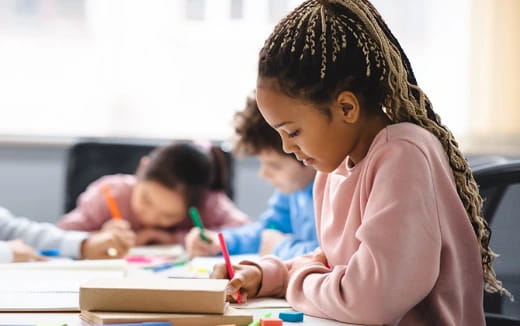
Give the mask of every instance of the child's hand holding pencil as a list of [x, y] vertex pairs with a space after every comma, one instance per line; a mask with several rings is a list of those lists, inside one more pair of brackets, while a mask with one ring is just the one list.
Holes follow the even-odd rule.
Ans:
[[213, 256], [218, 255], [221, 251], [218, 240], [217, 233], [207, 230], [204, 231], [205, 237], [211, 241], [207, 242], [201, 239], [200, 235], [200, 231], [198, 227], [193, 227], [188, 233], [185, 238], [185, 246], [187, 254], [191, 257], [206, 256]]
[[[238, 265], [233, 265], [234, 277], [230, 279], [227, 288], [227, 296], [226, 300], [232, 302], [238, 302], [238, 295], [240, 292], [240, 303], [245, 303], [248, 297], [255, 297], [259, 290], [262, 278], [262, 271], [258, 266], [241, 263]], [[214, 265], [210, 278], [219, 279], [229, 279], [226, 264], [223, 263]]]
[[[87, 259], [95, 259], [118, 258], [123, 257], [135, 243], [135, 234], [132, 232], [101, 231], [92, 233], [81, 245], [81, 257]], [[116, 251], [114, 255], [110, 255], [109, 252], [111, 248]]]

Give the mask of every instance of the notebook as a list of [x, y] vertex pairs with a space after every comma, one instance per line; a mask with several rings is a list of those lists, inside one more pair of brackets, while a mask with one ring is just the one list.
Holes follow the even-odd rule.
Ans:
[[253, 321], [252, 315], [245, 312], [237, 310], [228, 305], [224, 314], [194, 314], [150, 313], [120, 312], [108, 312], [82, 311], [80, 315], [81, 319], [93, 325], [107, 325], [117, 323], [130, 323], [141, 322], [164, 321], [170, 321], [173, 325], [192, 326], [202, 326], [226, 324], [234, 324], [237, 326], [246, 326]]

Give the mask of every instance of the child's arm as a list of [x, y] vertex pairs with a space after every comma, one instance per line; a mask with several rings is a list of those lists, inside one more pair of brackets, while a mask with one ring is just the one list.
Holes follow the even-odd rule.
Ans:
[[318, 240], [311, 240], [303, 241], [296, 238], [295, 236], [289, 235], [276, 246], [273, 251], [273, 254], [279, 257], [283, 260], [286, 260], [306, 254], [314, 250], [320, 246]]
[[[89, 185], [85, 192], [80, 195], [77, 202], [77, 207], [62, 217], [58, 224], [61, 229], [68, 230], [91, 231], [96, 231], [101, 229], [104, 223], [111, 220], [111, 215], [102, 191], [103, 186], [113, 177], [109, 176], [100, 179]], [[119, 192], [113, 190], [114, 196], [119, 195]]]
[[[0, 241], [7, 241], [17, 239], [22, 239], [28, 246], [38, 249], [59, 249], [62, 256], [66, 256], [76, 258], [80, 258], [80, 247], [82, 242], [88, 237], [88, 233], [82, 232], [64, 231], [49, 223], [41, 223], [22, 218], [12, 216], [7, 210], [0, 208]], [[14, 257], [9, 256], [11, 260]]]
[[[371, 162], [365, 163], [372, 165], [366, 178], [368, 196], [361, 225], [354, 234], [359, 242], [359, 247], [349, 260], [342, 263], [332, 260], [333, 267], [331, 271], [317, 265], [308, 265], [291, 272], [286, 297], [294, 309], [317, 316], [336, 319], [345, 322], [368, 324], [395, 324], [399, 319], [428, 295], [438, 280], [441, 258], [441, 243], [439, 221], [437, 213], [437, 191], [453, 191], [453, 189], [434, 189], [431, 171], [427, 160], [422, 152], [411, 144], [399, 146], [390, 146], [380, 155], [375, 155]], [[447, 179], [446, 187], [454, 187]], [[264, 275], [269, 275], [267, 270], [263, 265]], [[341, 243], [341, 237], [339, 233], [337, 241]], [[453, 288], [454, 293], [462, 289]]]
[[278, 192], [275, 192], [269, 201], [269, 208], [260, 216], [259, 221], [236, 228], [225, 229], [222, 232], [226, 240], [226, 244], [229, 252], [231, 255], [236, 254], [258, 253], [260, 249], [262, 231], [273, 227], [278, 228], [290, 225], [289, 204], [286, 196]]
[[31, 247], [26, 244], [21, 240], [17, 239], [18, 240], [4, 241], [0, 241], [0, 263], [16, 262], [39, 261], [43, 261], [47, 259], [40, 255]]

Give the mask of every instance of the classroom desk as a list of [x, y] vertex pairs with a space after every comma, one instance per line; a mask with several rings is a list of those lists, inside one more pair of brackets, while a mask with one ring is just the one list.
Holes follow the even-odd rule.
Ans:
[[[67, 326], [88, 326], [92, 325], [82, 321], [79, 317], [79, 313], [29, 313], [26, 312], [22, 313], [0, 313], [0, 325], [10, 325], [8, 326], [24, 325], [40, 323], [44, 323], [48, 324], [53, 323], [67, 323]], [[354, 326], [354, 324], [350, 324], [342, 323], [330, 320], [322, 319], [305, 315], [303, 323], [284, 323], [284, 325], [299, 325], [306, 326], [304, 325], [323, 326], [335, 326], [339, 325], [346, 326], [350, 325]], [[272, 312], [274, 316], [278, 316], [278, 312], [288, 310], [286, 309], [245, 309], [253, 315], [255, 320], [261, 317], [266, 312]]]
[[[81, 320], [78, 312], [40, 312], [36, 313], [26, 312], [12, 313], [0, 312], [0, 326], [30, 325], [39, 324], [67, 323], [68, 326], [87, 326], [91, 325]], [[192, 260], [190, 264], [172, 268], [160, 272], [154, 273], [137, 268], [128, 268], [127, 275], [135, 276], [154, 275], [161, 277], [170, 277], [190, 275], [190, 273], [199, 273], [199, 267], [205, 271], [200, 273], [204, 276], [212, 267], [215, 263], [222, 262], [222, 258], [216, 257], [199, 257]], [[344, 325], [354, 325], [308, 316], [304, 316], [304, 323], [294, 323], [295, 325], [321, 325], [325, 326]], [[278, 312], [290, 310], [287, 308], [255, 308], [251, 307], [243, 310], [253, 315], [255, 320], [259, 319], [265, 312], [272, 312], [274, 317], [278, 317]], [[102, 270], [112, 270], [108, 267], [114, 268], [119, 266], [121, 262], [115, 261], [81, 261], [76, 263], [72, 263], [85, 269], [86, 267], [97, 264], [103, 264]], [[239, 255], [230, 257], [235, 264], [244, 259], [254, 260], [258, 258], [253, 255]], [[17, 267], [24, 265], [9, 264], [3, 267], [16, 273], [16, 278], [23, 280], [25, 276], [20, 276]], [[135, 254], [150, 255], [149, 250], [160, 250], [151, 248], [134, 248]], [[37, 266], [38, 263], [29, 263], [32, 265], [27, 265], [26, 269], [30, 266]], [[56, 273], [53, 268], [47, 273]], [[136, 249], [145, 250], [144, 252], [137, 252]], [[37, 271], [41, 276], [43, 271]], [[285, 325], [294, 324], [292, 323], [285, 323]], [[63, 264], [71, 264], [69, 261]], [[89, 270], [89, 275], [93, 272]]]

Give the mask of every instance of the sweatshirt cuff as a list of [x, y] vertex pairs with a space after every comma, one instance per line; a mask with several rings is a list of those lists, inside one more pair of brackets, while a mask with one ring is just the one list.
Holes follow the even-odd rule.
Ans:
[[60, 252], [61, 256], [75, 258], [81, 258], [81, 246], [84, 240], [85, 240], [89, 237], [89, 233], [85, 232], [67, 231], [64, 236], [61, 242]]
[[9, 263], [13, 261], [13, 253], [7, 242], [2, 242], [4, 241], [0, 242], [0, 263]]
[[[283, 262], [274, 256], [264, 256], [256, 265], [262, 270], [262, 281], [259, 292], [258, 291], [258, 296], [269, 296], [284, 297], [286, 293], [288, 281], [289, 276], [287, 268]], [[251, 264], [255, 264], [251, 262], [245, 262]]]

